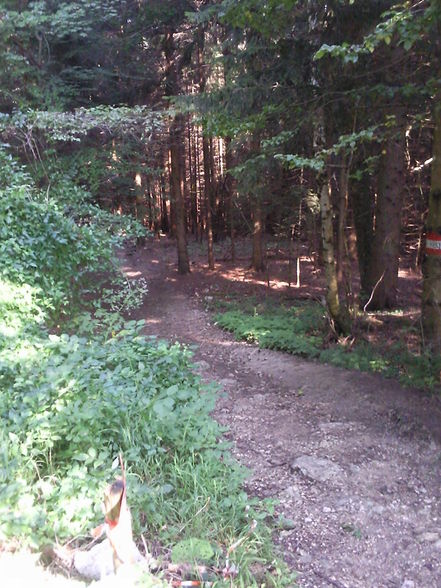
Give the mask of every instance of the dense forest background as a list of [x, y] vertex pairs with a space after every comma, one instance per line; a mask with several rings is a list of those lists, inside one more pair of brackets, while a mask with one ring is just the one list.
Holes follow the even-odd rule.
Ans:
[[[293, 252], [302, 241], [326, 275], [328, 308], [337, 332], [350, 332], [353, 305], [369, 310], [395, 308], [399, 260], [405, 258], [416, 267], [427, 257], [423, 303], [424, 343], [439, 351], [438, 256], [425, 254], [425, 233], [437, 240], [439, 224], [436, 198], [427, 217], [431, 165], [437, 142], [432, 141], [437, 109], [439, 58], [439, 18], [437, 2], [342, 1], [318, 2], [249, 0], [241, 2], [2, 2], [2, 126], [7, 148], [32, 164], [41, 187], [50, 189], [52, 168], [63, 169], [88, 190], [96, 203], [115, 213], [130, 213], [152, 232], [164, 231], [177, 239], [180, 273], [189, 272], [188, 239], [207, 240], [209, 268], [214, 267], [213, 242], [229, 238], [231, 259], [235, 259], [235, 242], [239, 236], [252, 234], [252, 268], [263, 272], [266, 264], [265, 235], [275, 236]], [[435, 194], [437, 178], [435, 157], [432, 190]]]
[[[179, 274], [190, 273], [189, 243], [205, 244], [208, 272], [216, 267], [215, 249], [221, 244], [224, 258], [233, 261], [244, 254], [244, 241], [251, 242], [249, 264], [253, 271], [266, 277], [270, 255], [286, 262], [283, 280], [290, 285], [300, 281], [300, 262], [306, 258], [326, 284], [327, 339], [348, 341], [360, 316], [369, 312], [396, 309], [399, 271], [422, 272], [421, 309], [414, 352], [423, 360], [419, 367], [438, 385], [441, 344], [441, 5], [439, 0], [392, 1], [388, 0], [74, 0], [1, 0], [0, 5], [0, 276], [2, 283], [0, 309], [5, 322], [0, 341], [0, 382], [5, 390], [2, 413], [5, 423], [2, 477], [8, 487], [7, 502], [1, 504], [5, 536], [30, 536], [36, 545], [47, 537], [47, 525], [63, 538], [84, 528], [106, 472], [99, 470], [122, 448], [137, 476], [156, 479], [152, 494], [133, 493], [141, 527], [153, 525], [164, 541], [182, 528], [196, 533], [222, 519], [223, 544], [248, 534], [240, 474], [234, 470], [235, 481], [215, 491], [210, 509], [197, 502], [186, 509], [197, 482], [189, 473], [196, 468], [223, 476], [225, 464], [219, 457], [217, 425], [206, 425], [211, 404], [201, 405], [198, 380], [190, 373], [186, 353], [173, 347], [141, 345], [140, 323], [126, 323], [119, 311], [133, 308], [146, 291], [146, 284], [130, 285], [117, 272], [113, 247], [131, 242], [143, 247], [146, 239], [165, 234], [176, 241]], [[121, 403], [129, 380], [135, 391], [143, 377], [155, 394], [147, 408], [139, 395]], [[181, 484], [186, 490], [175, 496], [164, 532], [164, 495]], [[115, 423], [98, 448], [90, 443], [109, 421]], [[186, 443], [175, 435], [181, 418], [189, 418]], [[68, 500], [82, 492], [87, 503], [59, 505], [60, 495]], [[237, 496], [237, 512], [230, 517], [228, 495]], [[69, 419], [73, 402], [78, 419], [74, 427]], [[176, 479], [176, 459], [180, 460], [183, 482]], [[141, 414], [135, 445], [131, 432]], [[31, 509], [22, 514], [23, 495]], [[98, 365], [104, 376], [90, 375]], [[197, 522], [202, 506], [206, 520]], [[38, 384], [30, 393], [29, 380]], [[94, 469], [93, 484], [86, 476]]]

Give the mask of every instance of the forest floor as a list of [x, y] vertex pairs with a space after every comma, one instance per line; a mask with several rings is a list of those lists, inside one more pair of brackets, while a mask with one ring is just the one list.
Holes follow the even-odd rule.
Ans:
[[[196, 347], [194, 358], [201, 376], [208, 381], [216, 381], [222, 389], [214, 417], [229, 429], [227, 436], [233, 443], [235, 457], [252, 471], [246, 486], [249, 495], [277, 500], [277, 511], [285, 520], [275, 538], [288, 565], [298, 572], [298, 585], [304, 588], [429, 588], [441, 585], [441, 407], [440, 400], [376, 375], [344, 370], [236, 341], [232, 336], [216, 327], [205, 307], [212, 294], [236, 285], [244, 296], [255, 295], [261, 286], [226, 262], [218, 262], [216, 271], [208, 272], [205, 261], [193, 251], [191, 275], [179, 276], [176, 270], [176, 253], [172, 242], [162, 239], [122, 257], [124, 271], [130, 278], [146, 277], [149, 293], [142, 308], [134, 312], [134, 318], [145, 318], [147, 334]], [[312, 283], [302, 289], [320, 296], [320, 285]]]

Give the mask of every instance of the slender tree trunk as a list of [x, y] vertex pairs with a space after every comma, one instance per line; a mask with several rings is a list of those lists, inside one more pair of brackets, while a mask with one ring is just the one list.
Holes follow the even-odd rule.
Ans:
[[356, 243], [360, 281], [360, 299], [363, 304], [367, 301], [370, 295], [369, 289], [370, 285], [368, 277], [368, 270], [373, 238], [374, 200], [370, 185], [370, 180], [368, 174], [364, 174], [358, 181], [352, 180], [350, 184], [350, 191], [349, 193], [352, 207], [354, 223], [356, 235]]
[[439, 93], [434, 112], [434, 120], [435, 126], [433, 138], [433, 156], [431, 176], [431, 188], [429, 196], [429, 207], [426, 228], [426, 246], [423, 264], [422, 322], [424, 343], [433, 353], [440, 354], [441, 350], [441, 96]]
[[161, 200], [161, 229], [166, 235], [169, 231], [169, 221], [167, 208], [166, 187], [165, 182], [165, 178], [164, 174], [161, 174], [161, 188], [160, 186], [161, 192], [160, 196]]
[[231, 139], [227, 138], [225, 141], [225, 176], [224, 187], [226, 195], [226, 202], [229, 226], [231, 245], [231, 258], [232, 262], [235, 262], [236, 255], [235, 254], [235, 238], [234, 215], [234, 179], [229, 171], [233, 166], [233, 156], [231, 146]]
[[[209, 269], [214, 269], [215, 265], [214, 260], [213, 237], [213, 174], [211, 144], [210, 140], [203, 132], [202, 141], [203, 159], [204, 181], [204, 197], [206, 216], [207, 247], [208, 251], [208, 261]], [[198, 76], [199, 90], [202, 95], [205, 91], [207, 78], [206, 69], [204, 69], [202, 56], [205, 42], [204, 31], [202, 27], [199, 27], [197, 36], [198, 48]]]
[[322, 229], [323, 260], [326, 280], [326, 300], [329, 313], [337, 332], [345, 334], [350, 331], [350, 321], [348, 311], [340, 302], [339, 298], [337, 274], [336, 267], [334, 249], [334, 238], [332, 214], [332, 206], [330, 196], [329, 184], [325, 183], [321, 189], [320, 198], [320, 202]]
[[341, 164], [342, 166], [340, 170], [338, 181], [338, 212], [337, 235], [337, 265], [338, 281], [341, 285], [345, 278], [345, 270], [346, 252], [347, 248], [345, 231], [346, 227], [347, 211], [348, 189], [348, 179], [349, 171], [346, 163], [342, 157]]
[[[173, 197], [172, 182], [172, 177], [171, 154], [169, 147], [169, 158], [167, 163], [168, 169], [168, 181], [169, 193], [170, 197], [169, 198], [169, 220], [170, 218], [169, 227], [169, 231], [168, 235], [172, 238], [176, 238], [176, 225], [175, 202]], [[170, 143], [170, 136], [169, 141]]]
[[211, 165], [212, 159], [210, 153], [210, 144], [207, 137], [203, 136], [202, 140], [203, 144], [204, 174], [204, 190], [206, 213], [206, 227], [207, 235], [208, 257], [208, 264], [210, 269], [214, 269], [215, 265], [214, 260], [213, 233], [212, 220], [212, 209], [213, 205], [212, 190], [212, 172]]
[[382, 153], [379, 172], [375, 221], [375, 233], [369, 260], [368, 277], [369, 296], [367, 309], [374, 309], [393, 308], [396, 304], [398, 277], [401, 224], [401, 215], [403, 198], [405, 163], [404, 155], [405, 143], [404, 127], [399, 129], [396, 135], [387, 140]]
[[182, 117], [178, 114], [171, 123], [170, 132], [170, 153], [171, 171], [170, 175], [171, 197], [174, 207], [176, 227], [176, 233], [178, 260], [178, 269], [179, 273], [184, 274], [189, 273], [190, 269], [186, 236], [186, 219], [184, 197], [182, 191], [181, 148], [181, 135]]
[[197, 234], [198, 242], [202, 243], [203, 239], [204, 227], [204, 207], [202, 195], [202, 179], [200, 157], [200, 140], [198, 127], [196, 127], [195, 132], [195, 140], [194, 153], [196, 169], [196, 187], [197, 197], [198, 217], [198, 221]]
[[135, 185], [134, 192], [135, 190], [136, 213], [136, 217], [139, 222], [144, 225], [146, 220], [147, 212], [145, 200], [145, 191], [143, 185], [141, 173], [137, 173], [135, 177]]
[[265, 271], [265, 264], [263, 243], [264, 225], [264, 220], [261, 202], [259, 199], [255, 199], [253, 205], [253, 209], [252, 213], [253, 217], [253, 247], [251, 267], [257, 272], [261, 272]]
[[196, 168], [196, 158], [194, 155], [194, 125], [191, 125], [189, 120], [187, 128], [188, 146], [189, 175], [190, 179], [190, 193], [191, 203], [190, 207], [191, 213], [191, 230], [193, 235], [197, 235], [198, 218], [197, 209], [197, 191]]
[[[182, 130], [184, 126], [183, 116], [178, 114], [173, 119], [170, 124], [170, 130], [169, 134], [170, 144], [169, 148], [170, 158], [170, 174], [171, 210], [174, 214], [174, 220], [176, 224], [176, 233], [178, 260], [178, 269], [179, 273], [184, 274], [189, 273], [190, 269], [186, 236], [186, 217], [183, 187], [183, 178], [185, 174], [182, 162]], [[178, 73], [174, 57], [175, 46], [174, 41], [174, 31], [169, 31], [165, 36], [163, 43], [163, 47], [167, 65], [166, 74], [166, 96], [173, 96], [177, 95], [179, 90], [177, 77]]]

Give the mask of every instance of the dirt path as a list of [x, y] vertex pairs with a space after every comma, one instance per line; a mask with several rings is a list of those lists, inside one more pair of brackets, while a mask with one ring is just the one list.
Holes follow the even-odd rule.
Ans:
[[236, 342], [230, 336], [212, 325], [201, 301], [207, 294], [207, 276], [195, 265], [191, 276], [178, 277], [173, 247], [151, 242], [144, 249], [124, 258], [124, 268], [129, 276], [147, 278], [150, 292], [143, 307], [135, 315], [145, 319], [147, 333], [197, 346], [195, 357], [204, 378], [218, 381], [227, 394], [219, 400], [215, 417], [229, 427], [237, 458], [254, 471], [247, 490], [260, 497], [273, 497], [279, 501], [278, 511], [288, 520], [276, 539], [281, 543], [286, 561], [298, 572], [298, 584], [303, 587], [366, 588], [424, 588], [441, 587], [441, 408], [439, 402], [376, 376], [342, 370]]

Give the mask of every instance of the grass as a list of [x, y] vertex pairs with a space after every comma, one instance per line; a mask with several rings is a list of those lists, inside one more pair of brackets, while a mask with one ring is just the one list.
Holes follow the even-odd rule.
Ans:
[[211, 308], [215, 313], [215, 321], [220, 327], [233, 333], [237, 339], [255, 343], [264, 348], [275, 349], [349, 369], [380, 373], [389, 378], [395, 378], [405, 385], [439, 391], [441, 367], [441, 359], [425, 353], [413, 353], [408, 350], [405, 342], [407, 331], [403, 328], [397, 341], [392, 344], [374, 344], [360, 338], [352, 341], [350, 345], [345, 342], [330, 342], [328, 324], [325, 309], [321, 304], [312, 302], [300, 302], [294, 305], [276, 305], [270, 302], [259, 303], [255, 300], [243, 301], [233, 297], [223, 300], [215, 300]]
[[[87, 224], [74, 225], [58, 201], [49, 200], [32, 185], [32, 178], [16, 164], [5, 177], [6, 187], [0, 183], [0, 203], [7, 212], [8, 226], [0, 225], [0, 435], [0, 544], [26, 545], [38, 550], [49, 543], [69, 541], [77, 545], [87, 542], [90, 530], [102, 521], [101, 504], [105, 487], [117, 475], [112, 466], [122, 452], [127, 470], [128, 502], [133, 516], [135, 539], [142, 535], [165, 566], [175, 545], [205, 545], [215, 586], [293, 586], [292, 576], [278, 561], [271, 542], [270, 506], [247, 496], [241, 486], [247, 473], [231, 457], [228, 446], [222, 439], [223, 429], [209, 416], [215, 401], [215, 388], [204, 385], [194, 371], [190, 351], [182, 346], [142, 336], [143, 321], [126, 321], [121, 313], [141, 300], [146, 291], [145, 283], [136, 291], [117, 290], [95, 288], [91, 295], [91, 276], [96, 269], [116, 275], [111, 252], [118, 238], [110, 238], [101, 212], [96, 223], [87, 208]], [[233, 575], [224, 581], [221, 571], [226, 566], [228, 549], [236, 544], [228, 559]], [[85, 297], [95, 299], [94, 307], [85, 305]], [[121, 237], [127, 237], [128, 226], [124, 225]], [[52, 198], [58, 193], [54, 184], [51, 191]], [[76, 267], [75, 283], [69, 278]], [[18, 210], [22, 222], [15, 222]], [[258, 578], [253, 570], [260, 565]]]

